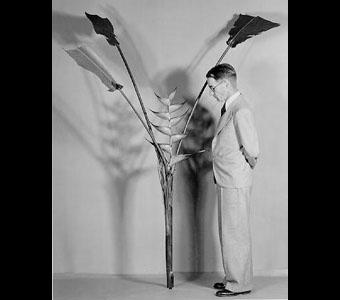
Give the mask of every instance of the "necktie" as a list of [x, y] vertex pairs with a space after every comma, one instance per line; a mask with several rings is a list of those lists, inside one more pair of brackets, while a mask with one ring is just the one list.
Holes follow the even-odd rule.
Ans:
[[224, 103], [221, 109], [221, 118], [223, 115], [226, 111], [225, 103]]

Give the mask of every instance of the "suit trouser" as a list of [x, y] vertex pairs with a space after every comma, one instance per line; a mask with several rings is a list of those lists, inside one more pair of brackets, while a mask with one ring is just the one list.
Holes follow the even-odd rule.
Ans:
[[252, 289], [253, 269], [252, 263], [251, 240], [250, 225], [249, 221], [251, 186], [239, 188], [224, 188], [216, 185], [217, 189], [218, 207], [218, 224], [223, 264], [225, 276], [223, 282], [228, 290], [235, 292], [247, 291]]

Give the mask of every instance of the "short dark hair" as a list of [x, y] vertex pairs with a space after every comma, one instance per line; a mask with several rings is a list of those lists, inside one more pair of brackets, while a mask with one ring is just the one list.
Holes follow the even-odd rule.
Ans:
[[235, 69], [229, 64], [225, 63], [217, 65], [209, 70], [206, 75], [206, 79], [210, 77], [216, 79], [214, 80], [218, 80], [224, 78], [233, 78], [236, 82], [237, 76]]

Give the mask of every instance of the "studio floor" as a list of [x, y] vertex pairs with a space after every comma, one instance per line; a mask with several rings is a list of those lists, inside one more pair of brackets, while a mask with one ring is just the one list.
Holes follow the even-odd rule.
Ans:
[[[166, 275], [107, 275], [73, 274], [55, 274], [53, 277], [53, 299], [56, 300], [141, 300], [178, 300], [221, 299], [215, 296], [216, 291], [212, 287], [213, 283], [221, 280], [221, 274], [215, 273], [175, 273], [175, 286], [171, 290], [166, 287]], [[240, 295], [233, 297], [224, 297], [222, 298], [235, 299], [288, 299], [288, 276], [283, 275], [268, 276], [258, 275], [254, 277], [254, 288], [250, 294]]]

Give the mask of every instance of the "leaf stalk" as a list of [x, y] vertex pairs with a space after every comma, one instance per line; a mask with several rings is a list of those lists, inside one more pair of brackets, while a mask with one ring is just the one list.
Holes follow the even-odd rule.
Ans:
[[[129, 65], [119, 44], [116, 45], [116, 46], [121, 56], [132, 82], [137, 96], [143, 112], [148, 128], [147, 131], [149, 134], [157, 150], [158, 159], [160, 155], [161, 159], [162, 163], [163, 161], [164, 166], [167, 166], [167, 162], [163, 152], [162, 151], [159, 146], [155, 139], [152, 129], [151, 124], [149, 119], [144, 105], [138, 88], [133, 75], [130, 69]], [[143, 121], [143, 125], [145, 124]]]

